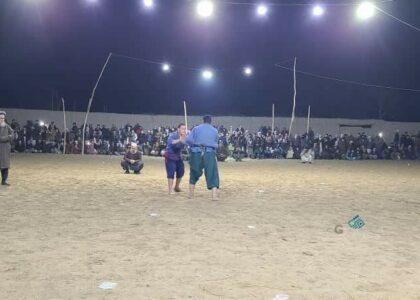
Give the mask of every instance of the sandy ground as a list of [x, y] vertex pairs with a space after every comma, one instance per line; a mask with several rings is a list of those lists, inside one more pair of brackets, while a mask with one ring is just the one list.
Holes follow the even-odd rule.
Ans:
[[[0, 299], [272, 299], [279, 294], [286, 294], [291, 299], [420, 299], [420, 162], [373, 162], [318, 161], [312, 165], [302, 165], [295, 161], [269, 160], [219, 164], [222, 183], [221, 200], [215, 203], [201, 181], [195, 199], [187, 199], [186, 192], [173, 196], [167, 195], [163, 159], [146, 158], [146, 165], [142, 175], [126, 175], [119, 169], [119, 157], [38, 155], [16, 155], [13, 159], [9, 188], [0, 187]], [[346, 222], [356, 215], [360, 215], [367, 225], [361, 229], [351, 229]], [[104, 280], [118, 283], [114, 290], [103, 290], [98, 287]], [[336, 225], [342, 225], [342, 234], [335, 232]], [[187, 179], [182, 186], [187, 189]]]

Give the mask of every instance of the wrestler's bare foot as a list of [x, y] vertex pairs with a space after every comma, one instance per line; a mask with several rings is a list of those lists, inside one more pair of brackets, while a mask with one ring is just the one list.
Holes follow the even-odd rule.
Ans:
[[190, 184], [189, 187], [189, 193], [188, 198], [193, 199], [194, 197], [194, 193], [195, 185]]
[[215, 188], [212, 188], [212, 200], [215, 201], [219, 200], [218, 190], [215, 186]]
[[181, 192], [180, 186], [182, 178], [177, 178], [176, 180], [175, 187], [174, 191], [178, 193]]
[[168, 193], [169, 195], [173, 195], [174, 194], [173, 183], [174, 180], [172, 178], [168, 178]]

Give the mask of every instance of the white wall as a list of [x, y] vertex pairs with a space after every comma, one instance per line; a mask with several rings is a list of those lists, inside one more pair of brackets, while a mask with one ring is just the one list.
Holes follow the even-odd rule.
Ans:
[[[401, 132], [407, 131], [413, 135], [420, 131], [420, 122], [391, 122], [379, 120], [334, 119], [322, 118], [313, 118], [311, 121], [311, 126], [316, 133], [321, 133], [340, 134], [339, 124], [372, 124], [372, 128], [368, 129], [354, 128], [341, 128], [341, 132], [346, 133], [357, 133], [363, 131], [371, 135], [375, 135], [379, 132], [383, 132], [386, 140], [390, 140], [397, 129]], [[107, 113], [90, 113], [88, 123], [110, 126], [114, 124], [118, 126], [122, 126], [128, 123], [133, 125], [138, 123], [147, 129], [160, 126], [175, 126], [179, 123], [184, 121], [184, 116], [164, 115], [119, 114]], [[0, 109], [6, 111], [8, 122], [15, 118], [22, 126], [28, 120], [41, 120], [47, 123], [54, 121], [58, 127], [63, 128], [63, 113], [59, 111], [36, 110], [14, 109]], [[234, 128], [241, 126], [253, 131], [257, 130], [261, 125], [271, 126], [271, 117], [246, 117], [224, 116], [213, 117], [213, 123], [216, 125], [233, 126]], [[85, 112], [67, 112], [66, 115], [68, 128], [74, 122], [81, 124], [84, 122]], [[306, 118], [295, 118], [293, 133], [302, 133], [306, 131]], [[279, 117], [275, 119], [275, 126], [280, 128], [289, 126], [290, 118], [283, 118]], [[202, 123], [202, 116], [188, 116], [188, 122], [190, 125]]]

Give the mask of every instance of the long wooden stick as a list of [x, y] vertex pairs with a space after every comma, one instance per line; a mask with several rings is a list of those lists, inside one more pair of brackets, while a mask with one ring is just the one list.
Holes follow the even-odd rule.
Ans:
[[275, 118], [274, 120], [275, 116], [275, 104], [272, 104], [272, 125], [271, 123], [272, 127], [271, 125], [272, 129], [272, 135], [274, 132], [274, 124]]
[[294, 63], [294, 89], [293, 104], [293, 108], [292, 113], [291, 120], [289, 128], [289, 136], [291, 136], [292, 130], [293, 120], [294, 122], [295, 116], [296, 98], [297, 91], [296, 90], [296, 58], [295, 56]]
[[308, 112], [307, 123], [307, 130], [306, 132], [308, 136], [309, 131], [310, 121], [311, 107], [309, 104], [308, 108]]
[[88, 106], [83, 127], [82, 138], [82, 155], [84, 155], [85, 141], [85, 131], [88, 117], [91, 107], [92, 102], [96, 91], [96, 89], [108, 63], [112, 55], [110, 52], [105, 63], [100, 74], [92, 92], [91, 96], [89, 100]]
[[64, 98], [60, 99], [62, 100], [63, 110], [64, 126], [64, 136], [63, 151], [63, 155], [66, 154], [66, 142], [67, 130], [66, 119], [65, 102]]
[[187, 115], [186, 101], [183, 101], [184, 107], [184, 120], [187, 131], [188, 130]]

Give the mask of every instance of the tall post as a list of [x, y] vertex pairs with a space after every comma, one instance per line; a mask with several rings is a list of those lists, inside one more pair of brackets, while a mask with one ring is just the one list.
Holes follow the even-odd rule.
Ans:
[[307, 136], [309, 132], [310, 122], [311, 106], [309, 104], [308, 108], [308, 112], [307, 123], [307, 131], [306, 129]]
[[66, 119], [65, 102], [64, 98], [60, 99], [62, 100], [63, 110], [64, 126], [64, 135], [63, 150], [63, 154], [66, 154], [66, 142], [67, 132]]
[[289, 129], [289, 136], [291, 136], [293, 122], [295, 117], [296, 98], [296, 64], [296, 58], [295, 56], [294, 63], [294, 70], [293, 68], [294, 76], [294, 90], [293, 103], [293, 107], [291, 119]]
[[54, 111], [54, 93], [52, 90], [51, 97], [51, 111]]
[[272, 134], [274, 133], [274, 129], [275, 113], [275, 104], [272, 104], [272, 122], [271, 126], [272, 130]]
[[89, 100], [88, 106], [83, 127], [82, 138], [82, 155], [84, 155], [85, 143], [85, 133], [88, 116], [90, 111], [92, 102], [96, 91], [96, 89], [108, 63], [112, 55], [110, 52], [105, 63], [103, 67], [96, 83], [92, 92], [91, 96]]
[[186, 101], [183, 101], [184, 109], [184, 119], [185, 125], [188, 131], [187, 115]]

